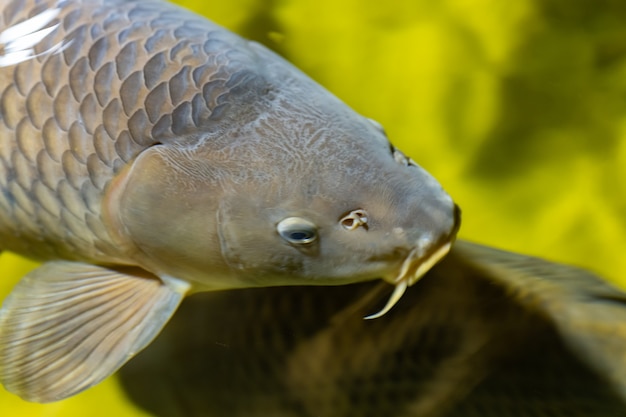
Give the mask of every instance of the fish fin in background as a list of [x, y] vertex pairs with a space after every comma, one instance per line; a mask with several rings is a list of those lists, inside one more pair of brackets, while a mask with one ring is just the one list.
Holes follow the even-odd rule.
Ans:
[[[390, 312], [377, 320], [363, 320], [363, 315], [385, 305], [392, 286], [375, 282], [329, 287], [274, 287], [211, 292], [189, 296], [158, 339], [121, 369], [118, 374], [129, 399], [142, 409], [158, 417], [216, 416], [243, 417], [372, 417], [376, 416], [403, 417], [606, 417], [626, 416], [626, 397], [618, 395], [625, 382], [606, 378], [624, 368], [626, 360], [616, 354], [626, 351], [626, 335], [620, 330], [626, 322], [624, 294], [603, 283], [601, 278], [577, 268], [458, 241], [448, 255], [411, 288]], [[616, 370], [602, 371], [601, 364], [612, 365]]]
[[554, 327], [564, 344], [599, 375], [613, 386], [617, 394], [626, 402], [626, 294], [610, 285], [593, 274], [579, 268], [551, 262], [538, 258], [499, 250], [459, 240], [455, 246], [455, 251], [464, 261], [482, 272], [484, 276], [496, 284], [505, 288], [512, 301], [529, 310], [542, 314]]
[[134, 355], [145, 347], [161, 330], [178, 306], [188, 287], [184, 283], [166, 282], [138, 268], [123, 267], [115, 269], [74, 262], [58, 261], [44, 264], [27, 275], [19, 282], [5, 301], [0, 312], [0, 381], [8, 390], [32, 402], [47, 402], [59, 400], [77, 393], [97, 383], [113, 373]]

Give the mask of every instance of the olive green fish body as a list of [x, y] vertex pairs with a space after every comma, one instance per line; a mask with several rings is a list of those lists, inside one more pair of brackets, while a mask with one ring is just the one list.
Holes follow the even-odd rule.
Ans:
[[448, 252], [459, 225], [459, 210], [433, 177], [391, 145], [380, 125], [358, 114], [290, 64], [262, 46], [243, 39], [190, 12], [158, 0], [10, 0], [0, 6], [0, 248], [45, 262], [19, 282], [0, 309], [0, 380], [7, 389], [31, 401], [45, 402], [65, 398], [89, 387], [114, 372], [158, 334], [187, 293], [206, 290], [285, 285], [337, 285], [382, 278], [396, 286], [387, 306], [373, 318], [384, 314], [412, 284]]

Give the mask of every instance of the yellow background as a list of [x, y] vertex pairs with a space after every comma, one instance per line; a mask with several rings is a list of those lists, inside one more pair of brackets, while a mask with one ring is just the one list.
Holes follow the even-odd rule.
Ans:
[[[464, 210], [461, 237], [509, 249], [587, 267], [619, 285], [626, 286], [626, 54], [626, 3], [606, 0], [276, 0], [180, 0], [182, 4], [247, 37], [257, 40], [278, 51], [362, 114], [382, 122], [392, 142], [437, 177]], [[48, 405], [31, 405], [0, 391], [0, 416], [55, 416], [146, 416], [127, 402], [114, 377], [70, 400]], [[0, 298], [32, 264], [4, 253], [1, 258]]]

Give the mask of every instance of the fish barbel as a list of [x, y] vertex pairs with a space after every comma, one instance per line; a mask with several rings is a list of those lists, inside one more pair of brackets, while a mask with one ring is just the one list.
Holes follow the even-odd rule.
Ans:
[[48, 402], [74, 395], [112, 374], [159, 333], [186, 294], [222, 289], [290, 285], [339, 285], [381, 278], [397, 286], [384, 314], [407, 288], [448, 252], [459, 225], [459, 210], [433, 177], [391, 145], [379, 124], [358, 114], [279, 56], [179, 7], [156, 0], [6, 0], [0, 7], [0, 247], [44, 263], [22, 279], [4, 302], [0, 315], [0, 380], [7, 389], [30, 401]]

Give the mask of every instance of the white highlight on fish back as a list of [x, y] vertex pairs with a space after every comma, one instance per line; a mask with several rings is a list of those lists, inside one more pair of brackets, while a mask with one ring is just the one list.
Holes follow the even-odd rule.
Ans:
[[64, 49], [70, 43], [66, 42], [61, 42], [38, 54], [35, 54], [35, 46], [52, 33], [59, 25], [58, 23], [49, 27], [45, 27], [57, 17], [62, 9], [55, 8], [49, 9], [31, 18], [10, 27], [0, 32], [0, 67], [15, 65], [27, 60], [43, 55], [58, 52]]

